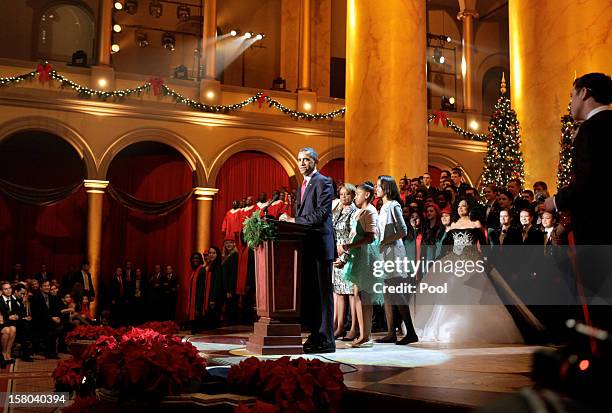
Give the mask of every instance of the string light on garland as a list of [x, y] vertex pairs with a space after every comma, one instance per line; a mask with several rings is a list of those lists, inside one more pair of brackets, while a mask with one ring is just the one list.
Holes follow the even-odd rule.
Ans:
[[571, 115], [570, 107], [568, 104], [568, 113], [560, 118], [562, 123], [561, 130], [559, 158], [557, 177], [557, 188], [561, 188], [568, 185], [571, 181], [573, 166], [573, 159], [572, 155], [573, 147], [573, 135], [576, 129], [577, 125], [572, 116]]
[[436, 124], [440, 123], [444, 126], [451, 129], [456, 133], [462, 137], [468, 139], [476, 141], [485, 142], [488, 138], [488, 134], [480, 134], [469, 131], [462, 128], [458, 125], [451, 119], [447, 117], [446, 113], [442, 112], [436, 112], [429, 115], [428, 120], [429, 123], [433, 122]]
[[0, 77], [0, 86], [5, 86], [27, 80], [31, 80], [35, 78], [36, 77], [38, 72], [37, 71], [33, 71], [28, 73], [17, 76], [5, 77]]
[[495, 111], [489, 123], [489, 138], [487, 148], [487, 152], [484, 160], [483, 179], [483, 187], [491, 183], [501, 187], [505, 187], [510, 179], [519, 179], [523, 184], [525, 179], [524, 166], [524, 162], [521, 149], [520, 150], [521, 142], [519, 124], [516, 113], [511, 107], [510, 99], [506, 95], [506, 90], [505, 75], [502, 75], [501, 94], [495, 106]]

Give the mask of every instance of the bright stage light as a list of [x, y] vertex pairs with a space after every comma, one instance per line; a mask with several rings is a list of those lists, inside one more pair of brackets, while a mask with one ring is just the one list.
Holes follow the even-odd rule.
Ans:
[[233, 29], [229, 32], [230, 36], [235, 37], [237, 36], [238, 32], [238, 30], [234, 29]]
[[117, 44], [113, 44], [111, 47], [111, 51], [112, 53], [116, 53], [120, 51], [120, 46]]
[[114, 4], [114, 8], [117, 10], [122, 10], [123, 8], [123, 4], [119, 1], [115, 1]]
[[117, 33], [121, 32], [122, 30], [122, 29], [121, 25], [117, 24], [116, 24], [114, 25], [113, 26], [113, 31]]
[[254, 35], [250, 32], [246, 32], [244, 35], [244, 37], [247, 39], [249, 39]]
[[255, 38], [257, 40], [262, 40], [265, 36], [262, 34], [257, 34]]

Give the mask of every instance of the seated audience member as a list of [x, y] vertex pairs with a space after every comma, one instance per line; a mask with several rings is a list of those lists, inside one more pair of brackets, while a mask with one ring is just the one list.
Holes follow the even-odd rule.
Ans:
[[55, 278], [53, 278], [53, 273], [49, 272], [48, 272], [46, 264], [42, 264], [40, 272], [39, 272], [33, 277], [37, 279], [40, 284], [41, 282], [47, 280], [51, 281]]
[[44, 353], [46, 358], [57, 359], [57, 340], [62, 328], [61, 324], [59, 298], [50, 294], [51, 287], [49, 281], [46, 281], [41, 284], [40, 293], [34, 296], [32, 303], [33, 330], [38, 338], [44, 346]]
[[19, 318], [19, 309], [16, 301], [12, 296], [12, 289], [11, 284], [7, 281], [0, 282], [0, 287], [2, 291], [0, 298], [0, 326], [2, 353], [2, 358], [0, 358], [0, 367], [5, 368], [7, 364], [11, 364], [15, 362], [11, 355], [14, 342], [16, 338], [16, 328]]
[[26, 275], [24, 270], [23, 269], [23, 265], [20, 263], [15, 263], [11, 271], [8, 276], [8, 281], [12, 283], [14, 282], [18, 282], [23, 281], [26, 279]]
[[25, 362], [33, 362], [32, 356], [32, 321], [31, 310], [27, 288], [24, 283], [19, 283], [13, 288], [14, 292], [13, 297], [14, 297], [18, 307], [19, 320], [17, 322], [17, 341], [20, 345], [20, 359]]

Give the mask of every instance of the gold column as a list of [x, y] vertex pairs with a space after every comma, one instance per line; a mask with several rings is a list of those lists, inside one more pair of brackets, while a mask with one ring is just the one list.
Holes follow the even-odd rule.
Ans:
[[397, 181], [406, 173], [410, 176], [417, 176], [427, 171], [427, 120], [426, 71], [426, 10], [424, 1], [411, 1], [389, 0], [382, 2], [359, 0], [349, 0], [347, 10], [347, 51], [345, 141], [345, 181], [357, 184], [382, 174], [393, 175]]
[[98, 36], [98, 48], [97, 65], [101, 65], [110, 66], [111, 62], [112, 23], [113, 0], [100, 0], [99, 5]]
[[217, 27], [216, 0], [203, 0], [204, 17], [202, 46], [204, 51], [205, 73], [204, 77], [208, 79], [216, 79], [216, 33]]
[[610, 33], [612, 18], [609, 4], [604, 6], [600, 0], [585, 0], [578, 2], [571, 0], [540, 1], [524, 0], [509, 0], [510, 59], [510, 84], [512, 103], [521, 125], [522, 149], [525, 161], [526, 183], [529, 187], [537, 180], [546, 181], [552, 193], [555, 193], [560, 133], [560, 117], [565, 114], [575, 72], [579, 75], [591, 72], [612, 73], [612, 37]]
[[196, 222], [196, 250], [203, 253], [205, 249], [210, 247], [211, 233], [211, 221], [212, 203], [213, 197], [219, 190], [215, 188], [196, 187], [195, 191], [196, 201], [197, 201], [196, 210], [197, 217]]
[[[101, 248], [102, 226], [102, 218], [103, 200], [105, 189], [109, 183], [108, 181], [94, 180], [83, 180], [88, 196], [87, 237], [87, 259], [89, 262], [93, 285], [97, 297], [99, 297], [100, 291], [100, 264]], [[90, 311], [95, 317], [97, 314], [96, 309], [98, 300], [97, 299], [90, 304]]]
[[302, 90], [311, 91], [311, 25], [311, 0], [301, 0], [300, 10], [299, 43], [298, 76], [298, 90]]
[[464, 101], [464, 112], [470, 112], [474, 111], [473, 96], [473, 80], [472, 75], [474, 71], [473, 60], [474, 32], [474, 19], [480, 17], [475, 9], [475, 0], [468, 0], [460, 2], [462, 9], [456, 17], [463, 22], [462, 55], [462, 70]]

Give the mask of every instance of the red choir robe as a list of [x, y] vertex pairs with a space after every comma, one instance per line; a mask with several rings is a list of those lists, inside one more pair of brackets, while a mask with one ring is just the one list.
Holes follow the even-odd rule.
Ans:
[[234, 239], [237, 243], [239, 239], [239, 234], [242, 228], [241, 209], [237, 208], [238, 209], [232, 209], [227, 212], [223, 220], [222, 227], [222, 232], [225, 239]]

